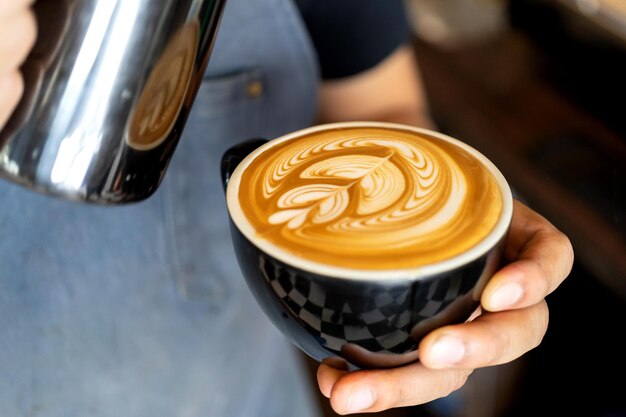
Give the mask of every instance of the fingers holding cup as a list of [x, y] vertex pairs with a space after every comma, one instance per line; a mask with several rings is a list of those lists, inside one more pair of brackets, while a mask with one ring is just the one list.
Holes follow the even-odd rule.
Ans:
[[569, 274], [573, 266], [574, 254], [571, 243], [567, 237], [543, 217], [518, 201], [515, 201], [513, 218], [505, 251], [505, 256], [510, 263], [495, 274], [486, 286], [481, 297], [481, 306], [488, 311], [501, 311], [513, 308], [525, 308], [540, 302], [563, 282]]
[[543, 301], [529, 307], [495, 313], [486, 312], [480, 315], [473, 321], [458, 325], [446, 326], [433, 331], [423, 339], [419, 346], [420, 360], [425, 366], [434, 369], [473, 369], [507, 363], [516, 359], [540, 344], [547, 330], [549, 319], [549, 313], [546, 301]]
[[471, 322], [437, 329], [424, 338], [419, 348], [420, 362], [390, 369], [364, 370], [348, 372], [323, 364], [319, 367], [317, 377], [321, 392], [330, 399], [333, 409], [340, 414], [363, 412], [375, 412], [397, 407], [423, 404], [448, 395], [463, 386], [474, 369], [510, 362], [538, 345], [545, 334], [548, 322], [547, 304], [543, 302], [527, 308], [497, 313], [484, 313]]
[[342, 372], [322, 364], [318, 371], [318, 382], [323, 393], [329, 397], [332, 408], [339, 414], [346, 414], [362, 412], [377, 412], [393, 408], [411, 406], [423, 404], [448, 395], [462, 387], [472, 373], [472, 369], [460, 369], [442, 370], [428, 369], [418, 362], [398, 368], [382, 370], [365, 370], [349, 373]]

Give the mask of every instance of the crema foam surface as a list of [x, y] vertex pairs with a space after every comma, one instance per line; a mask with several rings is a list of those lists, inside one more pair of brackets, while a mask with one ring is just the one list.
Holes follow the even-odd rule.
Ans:
[[251, 162], [241, 176], [238, 193], [238, 201], [243, 213], [255, 231], [255, 239], [265, 240], [291, 254], [314, 262], [344, 268], [383, 270], [418, 267], [446, 260], [465, 252], [480, 242], [495, 228], [503, 209], [503, 197], [498, 183], [491, 172], [478, 160], [464, 149], [441, 139], [410, 131], [369, 127], [358, 127], [316, 132], [278, 144], [265, 150]]

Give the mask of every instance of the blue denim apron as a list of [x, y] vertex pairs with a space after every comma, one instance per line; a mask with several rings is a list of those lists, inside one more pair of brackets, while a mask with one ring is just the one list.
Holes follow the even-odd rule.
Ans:
[[251, 137], [273, 137], [311, 124], [315, 113], [318, 72], [313, 50], [297, 10], [289, 0], [229, 0], [211, 61], [184, 134], [161, 188], [149, 200], [131, 206], [117, 207], [86, 206], [45, 197], [5, 182], [0, 182], [0, 417], [193, 417], [316, 416], [313, 382], [306, 376], [294, 349], [263, 315], [244, 284], [232, 250], [219, 171], [220, 156], [227, 147]]

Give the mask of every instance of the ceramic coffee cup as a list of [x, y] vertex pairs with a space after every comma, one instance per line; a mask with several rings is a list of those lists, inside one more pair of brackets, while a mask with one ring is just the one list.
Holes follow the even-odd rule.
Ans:
[[235, 253], [247, 284], [263, 310], [281, 332], [305, 353], [320, 362], [337, 363], [329, 358], [342, 358], [354, 368], [385, 368], [403, 365], [418, 360], [417, 348], [421, 338], [436, 327], [465, 321], [478, 306], [482, 289], [499, 266], [512, 215], [512, 195], [506, 179], [486, 157], [462, 142], [437, 132], [396, 124], [365, 122], [353, 122], [315, 126], [272, 140], [256, 139], [234, 146], [222, 156], [222, 170]]

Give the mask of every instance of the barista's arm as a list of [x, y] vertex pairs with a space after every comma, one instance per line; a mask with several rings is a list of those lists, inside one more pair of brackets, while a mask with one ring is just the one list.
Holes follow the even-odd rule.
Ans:
[[0, 131], [20, 100], [23, 90], [23, 80], [19, 70], [20, 65], [25, 59], [33, 45], [36, 38], [36, 25], [34, 17], [29, 7], [34, 0], [0, 0]]
[[[481, 300], [483, 314], [471, 322], [435, 330], [422, 341], [419, 348], [421, 362], [390, 370], [343, 372], [321, 364], [318, 373], [318, 381], [321, 392], [330, 399], [334, 409], [341, 414], [362, 411], [373, 412], [395, 407], [421, 404], [447, 395], [464, 384], [473, 369], [506, 363], [517, 358], [538, 345], [546, 332], [548, 320], [548, 309], [544, 298], [557, 287], [569, 274], [573, 261], [573, 253], [569, 240], [545, 219], [519, 202], [515, 202], [513, 223], [505, 254], [510, 263], [495, 275], [486, 288]], [[359, 75], [326, 83], [321, 90], [320, 121], [369, 120], [400, 122], [432, 128], [426, 97], [418, 75], [416, 62], [408, 48], [403, 47], [377, 66]]]
[[354, 76], [335, 80], [325, 81], [322, 85], [320, 91], [320, 103], [319, 116], [320, 122], [331, 122], [355, 120], [380, 121], [403, 123], [428, 128], [434, 128], [433, 123], [430, 118], [426, 94], [420, 78], [419, 69], [412, 48], [407, 45], [399, 48], [388, 58], [377, 66]]

